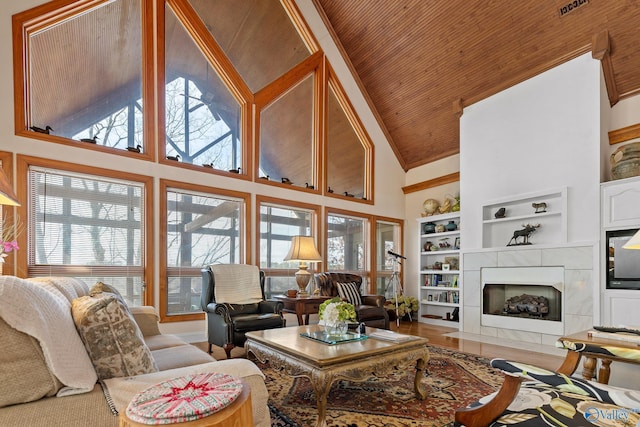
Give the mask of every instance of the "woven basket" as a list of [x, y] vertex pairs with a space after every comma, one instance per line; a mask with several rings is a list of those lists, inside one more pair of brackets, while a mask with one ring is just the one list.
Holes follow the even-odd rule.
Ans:
[[640, 175], [640, 142], [634, 142], [620, 147], [612, 153], [610, 160], [611, 162], [611, 175], [614, 180], [632, 177]]

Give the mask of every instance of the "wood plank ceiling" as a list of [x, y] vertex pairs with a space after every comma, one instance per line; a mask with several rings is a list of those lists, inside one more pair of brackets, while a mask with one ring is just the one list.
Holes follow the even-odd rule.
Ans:
[[[608, 32], [610, 69], [609, 95], [612, 100], [632, 95], [640, 92], [640, 6], [636, 0], [563, 0], [516, 2], [509, 0], [476, 1], [460, 0], [314, 0], [316, 7], [330, 27], [351, 64], [372, 104], [402, 166], [406, 170], [459, 153], [459, 117], [460, 109], [591, 50], [594, 36]], [[562, 7], [582, 4], [568, 13], [560, 14]]]

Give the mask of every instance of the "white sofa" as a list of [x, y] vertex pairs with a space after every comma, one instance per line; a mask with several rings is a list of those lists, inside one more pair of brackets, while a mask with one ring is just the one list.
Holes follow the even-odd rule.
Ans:
[[183, 341], [179, 337], [160, 333], [157, 313], [153, 307], [127, 307], [142, 337], [143, 351], [151, 355], [152, 372], [98, 380], [94, 364], [85, 346], [86, 338], [77, 331], [71, 305], [89, 297], [90, 287], [79, 279], [56, 277], [29, 279], [21, 279], [11, 276], [0, 276], [0, 340], [2, 347], [0, 354], [0, 425], [86, 427], [114, 427], [118, 425], [117, 412], [125, 410], [128, 403], [138, 392], [150, 386], [175, 377], [197, 373], [218, 372], [243, 378], [250, 385], [254, 422], [256, 426], [270, 426], [270, 418], [267, 403], [268, 396], [262, 372], [253, 362], [243, 359], [217, 361], [205, 352]]

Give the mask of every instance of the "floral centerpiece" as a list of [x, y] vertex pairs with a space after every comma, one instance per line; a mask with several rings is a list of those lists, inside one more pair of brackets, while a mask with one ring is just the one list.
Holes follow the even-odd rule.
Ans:
[[10, 252], [20, 250], [17, 242], [17, 238], [25, 227], [18, 220], [14, 223], [9, 223], [3, 218], [0, 222], [0, 264], [4, 263], [6, 258]]
[[397, 310], [397, 314], [400, 318], [410, 313], [413, 318], [414, 313], [417, 313], [419, 308], [419, 303], [416, 297], [410, 296], [399, 295], [395, 298], [392, 298], [386, 301], [387, 310], [395, 312], [396, 299], [398, 304]]
[[344, 334], [347, 329], [347, 321], [356, 321], [356, 315], [354, 305], [336, 297], [325, 301], [319, 306], [319, 317], [323, 322], [328, 333], [331, 334]]

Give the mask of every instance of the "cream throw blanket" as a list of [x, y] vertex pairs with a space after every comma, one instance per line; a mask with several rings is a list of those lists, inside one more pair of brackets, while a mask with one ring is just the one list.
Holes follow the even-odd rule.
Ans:
[[215, 281], [215, 301], [219, 303], [246, 304], [259, 302], [263, 300], [260, 284], [259, 268], [255, 266], [243, 264], [218, 264], [214, 265], [210, 265]]
[[58, 391], [57, 396], [63, 396], [83, 393], [91, 391], [97, 382], [97, 375], [73, 321], [71, 313], [71, 303], [55, 286], [46, 282], [37, 283], [11, 276], [0, 276], [0, 316], [12, 327], [37, 339], [41, 345], [47, 365], [51, 371], [64, 386]]

